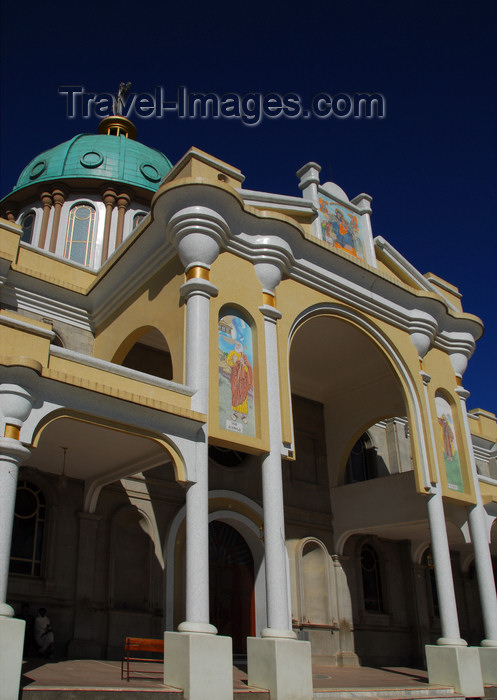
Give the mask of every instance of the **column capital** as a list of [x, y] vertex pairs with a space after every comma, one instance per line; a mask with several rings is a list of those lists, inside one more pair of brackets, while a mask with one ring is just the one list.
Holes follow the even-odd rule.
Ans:
[[7, 201], [2, 208], [5, 214], [5, 218], [11, 223], [15, 223], [19, 212], [19, 208], [17, 204], [16, 204], [11, 201]]
[[52, 193], [50, 191], [41, 189], [43, 190], [39, 190], [39, 194], [41, 201], [44, 206], [51, 206], [53, 199]]
[[454, 390], [456, 394], [458, 394], [461, 400], [465, 402], [469, 398], [470, 394], [470, 392], [463, 387], [461, 386], [456, 386]]
[[172, 239], [187, 273], [191, 268], [200, 267], [208, 270], [226, 244], [229, 236], [229, 228], [227, 222], [215, 211], [203, 206], [194, 206], [185, 208], [177, 212], [171, 217], [167, 229], [168, 236]]
[[16, 426], [20, 428], [29, 415], [31, 411], [34, 399], [30, 393], [22, 386], [15, 384], [3, 384], [0, 388], [0, 406], [6, 425]]
[[59, 204], [61, 205], [65, 202], [65, 198], [67, 194], [67, 192], [59, 186], [56, 186], [52, 191], [51, 195], [53, 200], [54, 204]]
[[263, 294], [267, 294], [274, 296], [276, 288], [281, 281], [283, 274], [290, 264], [289, 256], [286, 253], [286, 251], [267, 251], [260, 261], [255, 260], [254, 265], [255, 271], [263, 289]]
[[131, 200], [131, 196], [128, 192], [122, 191], [117, 196], [117, 207], [121, 209], [123, 208], [125, 209], [130, 204]]
[[274, 322], [276, 324], [277, 320], [281, 319], [282, 315], [280, 311], [273, 306], [267, 304], [263, 304], [263, 305], [259, 307], [259, 310], [266, 320]]
[[19, 466], [27, 460], [31, 454], [31, 451], [27, 448], [17, 439], [8, 437], [0, 437], [0, 457], [1, 461], [9, 462], [10, 463], [17, 467]]
[[423, 370], [421, 370], [420, 373], [420, 375], [422, 379], [424, 385], [428, 385], [430, 383], [431, 379], [431, 375], [430, 375]]
[[417, 351], [420, 359], [422, 361], [432, 344], [435, 336], [438, 330], [438, 325], [436, 320], [430, 315], [417, 309], [413, 312], [417, 316], [411, 320], [409, 324], [409, 332], [411, 340]]
[[102, 188], [102, 200], [106, 206], [115, 206], [117, 199], [117, 194], [115, 190], [108, 188]]
[[197, 278], [188, 279], [180, 288], [180, 296], [186, 300], [195, 294], [199, 294], [208, 298], [215, 297], [218, 295], [218, 288], [207, 279]]

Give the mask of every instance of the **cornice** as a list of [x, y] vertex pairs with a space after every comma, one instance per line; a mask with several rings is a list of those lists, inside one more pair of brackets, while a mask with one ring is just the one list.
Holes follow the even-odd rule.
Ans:
[[[89, 311], [82, 305], [71, 304], [57, 298], [57, 294], [49, 296], [20, 285], [21, 280], [16, 279], [17, 284], [4, 285], [2, 289], [2, 300], [5, 306], [17, 309], [20, 313], [25, 312], [37, 314], [52, 321], [58, 321], [92, 332], [92, 321]], [[75, 301], [85, 301], [84, 297], [79, 296]], [[50, 287], [46, 291], [50, 291]]]
[[330, 250], [310, 238], [298, 222], [280, 211], [257, 209], [252, 205], [257, 201], [257, 206], [285, 207], [312, 215], [314, 209], [312, 203], [297, 198], [238, 190], [221, 182], [214, 183], [198, 177], [166, 181], [155, 194], [149, 221], [123, 242], [97, 274], [87, 289], [80, 292], [64, 289], [62, 302], [60, 288], [50, 294], [51, 280], [40, 280], [20, 285], [25, 272], [10, 272], [5, 291], [7, 304], [19, 304], [21, 308], [72, 323], [86, 329], [97, 327], [120, 308], [132, 294], [177, 255], [173, 228], [167, 226], [175, 214], [189, 207], [207, 208], [226, 221], [227, 227], [223, 240], [223, 249], [254, 263], [270, 263], [278, 266], [284, 277], [300, 283], [409, 333], [425, 333], [433, 346], [449, 353], [460, 353], [469, 358], [483, 330], [483, 324], [477, 317], [456, 310], [435, 289], [432, 285], [383, 239], [376, 239], [377, 243], [420, 288], [415, 288], [361, 261], [353, 260], [345, 253]]

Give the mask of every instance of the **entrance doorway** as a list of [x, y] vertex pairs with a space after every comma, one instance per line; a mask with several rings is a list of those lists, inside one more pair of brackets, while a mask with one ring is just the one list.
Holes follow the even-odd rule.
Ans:
[[246, 654], [246, 637], [255, 635], [254, 576], [254, 566], [252, 554], [243, 537], [232, 527], [220, 521], [212, 521], [209, 526], [210, 621], [217, 627], [219, 634], [233, 637], [233, 654]]

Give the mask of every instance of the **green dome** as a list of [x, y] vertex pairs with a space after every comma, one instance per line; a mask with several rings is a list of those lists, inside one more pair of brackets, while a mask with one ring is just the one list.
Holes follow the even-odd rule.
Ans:
[[89, 179], [111, 181], [152, 191], [156, 191], [162, 179], [172, 167], [167, 157], [160, 152], [123, 135], [95, 134], [79, 134], [70, 140], [42, 153], [35, 158], [24, 168], [11, 194], [29, 186], [47, 181], [77, 179]]

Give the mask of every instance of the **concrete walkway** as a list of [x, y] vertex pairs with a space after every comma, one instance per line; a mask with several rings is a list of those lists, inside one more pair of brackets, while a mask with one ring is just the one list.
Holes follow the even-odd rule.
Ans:
[[[48, 700], [52, 698], [76, 697], [84, 693], [85, 698], [110, 698], [118, 693], [122, 699], [124, 691], [128, 699], [142, 695], [148, 700], [182, 698], [182, 693], [177, 689], [163, 685], [161, 675], [151, 676], [147, 671], [160, 669], [160, 664], [142, 664], [139, 670], [143, 671], [140, 678], [133, 677], [129, 682], [121, 679], [120, 662], [101, 660], [50, 660], [35, 659], [24, 662], [22, 680], [22, 700]], [[422, 698], [426, 700], [434, 698], [458, 698], [451, 688], [428, 684], [426, 671], [406, 668], [382, 668], [313, 666], [314, 699], [319, 700], [353, 698], [379, 698], [383, 700], [403, 698]], [[256, 700], [269, 697], [268, 692], [248, 687], [246, 669], [242, 665], [234, 667], [234, 698]]]

